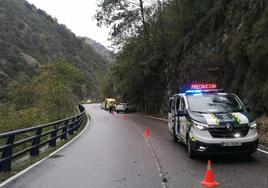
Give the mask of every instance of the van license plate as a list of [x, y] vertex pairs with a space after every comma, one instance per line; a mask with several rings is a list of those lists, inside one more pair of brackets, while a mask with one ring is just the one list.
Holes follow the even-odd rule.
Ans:
[[243, 144], [240, 142], [224, 142], [223, 141], [222, 146], [240, 146]]

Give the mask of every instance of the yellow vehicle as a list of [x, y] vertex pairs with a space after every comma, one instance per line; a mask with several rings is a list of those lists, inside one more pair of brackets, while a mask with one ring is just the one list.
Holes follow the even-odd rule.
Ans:
[[115, 109], [116, 103], [116, 99], [112, 98], [105, 98], [104, 102], [105, 104], [105, 110], [109, 110], [110, 107], [113, 111]]

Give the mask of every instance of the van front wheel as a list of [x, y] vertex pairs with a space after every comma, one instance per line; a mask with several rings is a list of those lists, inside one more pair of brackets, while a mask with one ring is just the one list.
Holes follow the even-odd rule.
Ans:
[[179, 142], [175, 132], [175, 127], [174, 125], [173, 131], [172, 138], [173, 136], [173, 140], [176, 144], [177, 143]]
[[192, 159], [196, 157], [196, 154], [193, 150], [190, 142], [190, 138], [188, 138], [187, 141], [187, 149], [189, 158], [193, 158]]

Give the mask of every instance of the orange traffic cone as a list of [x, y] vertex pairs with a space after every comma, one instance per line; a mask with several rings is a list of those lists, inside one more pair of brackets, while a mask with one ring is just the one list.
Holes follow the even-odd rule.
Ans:
[[220, 184], [215, 180], [214, 175], [214, 174], [211, 168], [211, 162], [212, 161], [208, 160], [206, 173], [205, 174], [205, 178], [201, 183], [204, 187], [209, 188], [213, 188], [218, 186]]
[[144, 134], [147, 139], [150, 135], [150, 129], [148, 128], [147, 127]]

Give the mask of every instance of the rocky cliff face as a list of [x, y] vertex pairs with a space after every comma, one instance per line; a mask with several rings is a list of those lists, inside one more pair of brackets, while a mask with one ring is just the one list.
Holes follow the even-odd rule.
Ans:
[[268, 111], [268, 33], [268, 10], [267, 1], [261, 0], [251, 1], [253, 0], [239, 0], [235, 1], [229, 0], [219, 0], [215, 5], [207, 14], [204, 18], [202, 18], [193, 30], [189, 32], [184, 41], [184, 46], [180, 54], [181, 63], [176, 67], [179, 76], [173, 83], [183, 83], [197, 81], [202, 81], [207, 82], [211, 81], [219, 83], [220, 86], [236, 93], [244, 100], [246, 104], [252, 107], [257, 114], [261, 114]]

